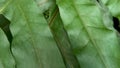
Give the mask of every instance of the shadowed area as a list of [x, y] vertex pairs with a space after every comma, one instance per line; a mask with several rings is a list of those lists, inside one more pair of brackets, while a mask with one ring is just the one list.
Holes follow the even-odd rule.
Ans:
[[1, 14], [0, 15], [0, 28], [3, 30], [7, 37], [10, 43], [12, 42], [12, 38], [13, 38], [11, 33], [10, 31], [9, 24], [10, 26], [10, 21], [6, 18], [4, 18], [6, 17]]
[[119, 21], [119, 19], [115, 17], [113, 17], [113, 27], [119, 32], [120, 32]]

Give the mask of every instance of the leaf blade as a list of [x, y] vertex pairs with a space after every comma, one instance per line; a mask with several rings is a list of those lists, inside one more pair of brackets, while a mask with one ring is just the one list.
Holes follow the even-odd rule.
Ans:
[[[80, 0], [82, 1], [76, 0], [78, 1], [70, 0], [57, 0], [57, 3], [59, 7], [62, 20], [63, 20], [65, 28], [66, 29], [68, 33], [72, 44], [75, 51], [75, 53], [78, 58], [79, 62], [83, 68], [119, 68], [119, 62], [114, 59], [117, 59], [119, 55], [120, 57], [119, 52], [120, 48], [119, 46], [118, 39], [114, 30], [112, 26], [112, 21], [110, 15], [108, 11], [101, 8], [101, 4], [100, 6], [95, 0], [88, 1], [90, 0]], [[113, 50], [117, 55], [116, 57], [114, 54], [115, 53], [110, 54]], [[110, 42], [111, 42], [111, 44], [107, 43]], [[105, 34], [102, 34], [103, 33]], [[111, 39], [113, 40], [110, 40]], [[115, 45], [117, 46], [114, 46]], [[91, 61], [88, 61], [89, 60]], [[92, 63], [94, 64], [91, 64]]]
[[[15, 56], [16, 63], [16, 67], [19, 68], [65, 68], [63, 61], [63, 60], [59, 51], [54, 40], [46, 22], [43, 16], [39, 11], [37, 6], [33, 0], [13, 0], [10, 4], [3, 12], [3, 13], [10, 21], [11, 22], [10, 27], [13, 37], [12, 48], [13, 55]], [[11, 7], [12, 9], [12, 10], [10, 9]]]
[[15, 68], [15, 63], [14, 59], [10, 50], [10, 45], [7, 39], [7, 38], [1, 28], [0, 31], [0, 68]]

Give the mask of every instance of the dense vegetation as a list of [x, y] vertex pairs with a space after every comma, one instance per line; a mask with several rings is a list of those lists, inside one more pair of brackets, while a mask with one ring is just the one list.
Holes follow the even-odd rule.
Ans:
[[0, 68], [120, 68], [120, 33], [119, 35], [120, 29], [119, 21], [120, 19], [120, 0], [0, 0], [0, 54]]

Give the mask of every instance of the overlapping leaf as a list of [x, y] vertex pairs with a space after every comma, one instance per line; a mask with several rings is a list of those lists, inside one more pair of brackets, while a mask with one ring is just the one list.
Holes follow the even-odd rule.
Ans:
[[56, 6], [55, 11], [54, 9], [52, 15], [51, 13], [52, 17], [51, 15], [50, 20], [48, 20], [49, 24], [50, 27], [52, 32], [55, 39], [62, 54], [64, 61], [66, 65], [66, 68], [80, 68], [80, 66], [77, 60], [75, 55], [73, 54], [71, 44], [70, 44], [68, 36], [65, 30], [62, 22], [59, 14], [58, 8]]
[[39, 8], [41, 13], [43, 13], [48, 10], [51, 10], [54, 6], [55, 4], [55, 0], [35, 0], [37, 4], [37, 5]]
[[[66, 31], [64, 29], [63, 24], [59, 15], [59, 11], [56, 5], [54, 0], [37, 0], [37, 2], [35, 3], [37, 3], [40, 10], [40, 11], [41, 12], [45, 15], [44, 16], [46, 19], [48, 23], [52, 33], [54, 37], [54, 39], [55, 39], [60, 51], [61, 51], [62, 56], [65, 64], [67, 68], [73, 67], [74, 68], [79, 68], [79, 65], [77, 60], [72, 51], [71, 45], [68, 38]], [[42, 10], [40, 9], [44, 9], [44, 10]], [[45, 9], [43, 8], [47, 8]]]
[[114, 17], [118, 17], [120, 21], [120, 7], [119, 9], [120, 5], [120, 0], [101, 0], [99, 1], [105, 5], [105, 6], [109, 8], [109, 10]]
[[7, 17], [11, 22], [11, 26], [10, 26], [12, 34], [13, 34], [12, 50], [16, 63], [16, 67], [19, 68], [65, 68], [63, 61], [63, 60], [54, 40], [46, 22], [44, 19], [43, 15], [39, 13], [37, 6], [33, 0], [5, 0], [4, 2], [0, 1], [1, 5], [0, 6], [0, 13], [1, 13]]
[[73, 46], [74, 52], [76, 55], [78, 59], [81, 66], [81, 68], [120, 68], [120, 64], [119, 66], [120, 60], [119, 62], [120, 56], [120, 47], [118, 42], [118, 38], [117, 38], [115, 30], [113, 28], [112, 19], [110, 14], [107, 8], [100, 4], [98, 4], [97, 0], [56, 0], [60, 10], [60, 14], [62, 19], [64, 23], [65, 28], [67, 31], [69, 35], [70, 40]]
[[[56, 7], [55, 2], [54, 0], [35, 0], [37, 4], [32, 0], [0, 0], [0, 14], [2, 14], [11, 22], [10, 27], [13, 37], [12, 45], [11, 46], [12, 52], [10, 52], [10, 49], [9, 44], [2, 30], [0, 30], [0, 68], [79, 68], [79, 65], [83, 68], [120, 68], [120, 64], [119, 66], [120, 60], [120, 48], [120, 44], [116, 35], [116, 31], [114, 30], [112, 20], [112, 16], [110, 15], [110, 11], [114, 17], [119, 17], [119, 10], [118, 8], [119, 4], [119, 0], [99, 0], [99, 4], [96, 0], [56, 0], [60, 10], [60, 14], [59, 16], [59, 12]], [[44, 16], [40, 13], [44, 13], [48, 20], [45, 20]], [[48, 18], [46, 14], [46, 12], [47, 10], [48, 12]], [[11, 54], [13, 54], [14, 58], [13, 60], [13, 58]], [[64, 26], [63, 27], [62, 20], [64, 24]], [[51, 30], [51, 32], [50, 33], [49, 26]], [[67, 32], [69, 36], [69, 38], [68, 39]], [[54, 38], [56, 40], [56, 44], [54, 40]], [[15, 58], [16, 64], [14, 61]], [[118, 11], [114, 10], [118, 9]], [[38, 4], [39, 8], [37, 6]], [[105, 7], [108, 6], [108, 8]], [[49, 13], [50, 10], [50, 15]], [[79, 60], [79, 64], [78, 63]]]
[[11, 43], [12, 39], [12, 37], [9, 26], [10, 25], [10, 21], [9, 20], [5, 18], [6, 17], [1, 14], [0, 15], [0, 28], [3, 30], [7, 37], [10, 43]]
[[[102, 5], [107, 7], [108, 8], [110, 12], [113, 17], [114, 26], [117, 31], [120, 32], [120, 7], [119, 9], [120, 5], [120, 0], [99, 0], [99, 3]], [[119, 39], [120, 37], [119, 32], [118, 34]]]
[[[15, 62], [12, 55], [10, 51], [10, 45], [7, 39], [7, 38], [2, 30], [0, 28], [0, 68], [14, 68], [15, 66]], [[0, 23], [1, 23], [1, 22], [0, 21]]]

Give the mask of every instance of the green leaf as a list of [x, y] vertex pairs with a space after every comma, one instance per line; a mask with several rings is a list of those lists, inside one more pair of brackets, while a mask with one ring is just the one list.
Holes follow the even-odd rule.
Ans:
[[7, 19], [1, 14], [0, 15], [0, 26], [3, 31], [4, 31], [7, 36], [8, 39], [11, 44], [12, 41], [12, 35], [10, 31], [9, 24], [10, 26], [10, 21]]
[[55, 0], [35, 0], [37, 4], [37, 5], [39, 8], [41, 13], [42, 13], [53, 8], [55, 4]]
[[51, 12], [50, 17], [48, 21], [48, 23], [50, 27], [52, 32], [55, 39], [62, 54], [64, 61], [66, 65], [66, 68], [80, 68], [80, 66], [77, 60], [75, 55], [73, 54], [71, 44], [69, 41], [69, 39], [67, 34], [65, 30], [61, 19], [59, 14], [59, 10], [58, 9], [56, 5], [55, 4], [56, 7], [52, 9], [54, 10], [52, 11]]
[[[48, 27], [47, 23], [44, 18], [44, 17], [40, 12], [39, 14], [39, 10], [36, 4], [33, 0], [5, 0], [3, 3], [4, 3], [0, 8], [0, 13], [1, 13], [7, 17], [10, 21], [11, 22], [10, 27], [13, 37], [12, 46], [12, 50], [16, 63], [16, 68], [65, 68], [65, 66], [61, 55], [58, 48]], [[2, 2], [3, 1], [0, 1], [1, 4]]]
[[[118, 0], [99, 0], [99, 4], [101, 4], [102, 8], [106, 7], [109, 11], [113, 17], [113, 21], [114, 25], [113, 25], [116, 30], [118, 31], [117, 34], [120, 40], [119, 31], [120, 33], [120, 11], [119, 7], [120, 5], [120, 1]], [[116, 11], [116, 9], [117, 9], [117, 10]]]
[[[7, 39], [7, 38], [2, 30], [0, 28], [0, 68], [15, 68], [15, 62], [12, 55], [10, 51], [10, 45]], [[1, 19], [0, 18], [0, 20], [1, 20]]]
[[120, 0], [100, 0], [105, 6], [109, 8], [109, 10], [113, 16], [118, 17], [120, 21], [120, 8], [119, 9], [120, 4]]
[[108, 8], [112, 16], [119, 20], [119, 21], [117, 21], [115, 20], [114, 24], [115, 24], [118, 31], [119, 32], [120, 32], [120, 7], [119, 9], [120, 4], [120, 0], [100, 0], [100, 3]]
[[78, 61], [79, 59], [79, 63], [81, 66], [81, 68], [120, 68], [120, 48], [118, 40], [116, 33], [116, 32], [113, 28], [112, 19], [110, 14], [107, 8], [98, 3], [96, 0], [56, 0], [60, 10], [60, 15], [64, 24], [65, 29], [66, 29], [69, 36], [71, 42], [73, 46], [74, 53], [76, 54]]
[[46, 18], [46, 20], [48, 23], [52, 33], [54, 37], [54, 39], [55, 39], [59, 49], [61, 52], [64, 62], [66, 66], [66, 68], [71, 68], [71, 67], [75, 68], [79, 68], [79, 65], [77, 60], [75, 56], [73, 55], [70, 42], [69, 41], [68, 37], [65, 30], [64, 29], [61, 19], [59, 15], [59, 11], [56, 5], [54, 0], [37, 0], [36, 2], [40, 10], [40, 12], [42, 12], [43, 13], [45, 18]]

